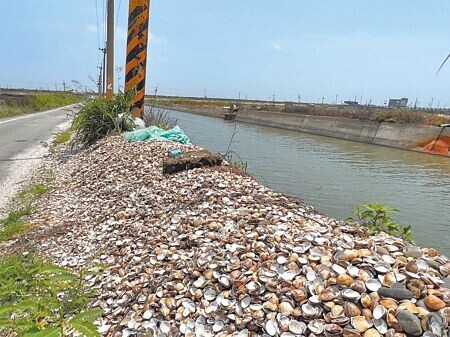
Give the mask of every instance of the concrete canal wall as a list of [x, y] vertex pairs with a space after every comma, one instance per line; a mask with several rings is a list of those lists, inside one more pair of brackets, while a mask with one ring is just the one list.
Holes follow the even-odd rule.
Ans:
[[[439, 127], [421, 125], [393, 123], [334, 117], [302, 115], [298, 114], [263, 111], [244, 109], [237, 112], [236, 121], [297, 131], [343, 139], [416, 151], [450, 156], [449, 150], [450, 144], [450, 128], [443, 129]], [[177, 107], [169, 107], [176, 110], [219, 118], [223, 118], [226, 109], [196, 108]]]

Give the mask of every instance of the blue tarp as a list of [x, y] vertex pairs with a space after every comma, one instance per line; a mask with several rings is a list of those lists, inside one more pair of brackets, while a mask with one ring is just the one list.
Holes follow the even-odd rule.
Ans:
[[129, 132], [126, 132], [124, 135], [125, 139], [132, 142], [147, 141], [151, 141], [155, 140], [160, 141], [166, 141], [168, 140], [184, 144], [189, 144], [190, 142], [189, 137], [185, 134], [183, 130], [177, 126], [169, 130], [164, 130], [156, 126], [151, 126], [147, 128]]

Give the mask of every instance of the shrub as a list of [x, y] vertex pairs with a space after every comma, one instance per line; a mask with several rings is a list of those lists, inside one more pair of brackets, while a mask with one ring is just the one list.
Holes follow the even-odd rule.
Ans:
[[399, 211], [397, 210], [378, 203], [372, 204], [364, 204], [364, 209], [361, 209], [358, 205], [355, 210], [356, 219], [351, 218], [347, 219], [352, 222], [357, 222], [368, 229], [370, 235], [376, 234], [381, 232], [410, 241], [412, 240], [412, 235], [411, 226], [404, 227], [391, 218], [391, 214]]
[[131, 120], [131, 114], [130, 110], [135, 92], [131, 91], [126, 94], [119, 92], [113, 100], [109, 100], [105, 98], [101, 98], [89, 99], [84, 102], [82, 108], [74, 114], [72, 125], [75, 132], [73, 143], [82, 145], [84, 147], [92, 144], [98, 140], [110, 134], [124, 132], [124, 126], [121, 120]]

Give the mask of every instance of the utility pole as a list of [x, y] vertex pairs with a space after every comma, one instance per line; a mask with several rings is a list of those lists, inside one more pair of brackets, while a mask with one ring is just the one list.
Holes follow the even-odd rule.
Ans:
[[112, 99], [114, 90], [114, 0], [108, 0], [107, 5], [107, 49], [106, 80], [106, 96], [108, 99]]
[[335, 105], [337, 105], [338, 101], [338, 95], [336, 95], [335, 100]]
[[298, 94], [298, 103], [302, 102], [301, 101], [301, 96], [302, 95]]
[[63, 84], [63, 90], [65, 93], [66, 89], [66, 84], [64, 80], [62, 84]]
[[239, 92], [239, 101], [241, 98], [241, 92]]

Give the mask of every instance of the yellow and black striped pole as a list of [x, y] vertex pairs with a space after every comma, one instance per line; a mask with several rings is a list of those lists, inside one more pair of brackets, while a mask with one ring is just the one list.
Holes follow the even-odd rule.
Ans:
[[132, 113], [134, 117], [142, 117], [144, 110], [145, 87], [148, 34], [150, 7], [150, 0], [129, 0], [129, 7], [128, 29], [127, 46], [126, 68], [125, 77], [125, 92], [136, 89], [136, 93], [132, 107]]

